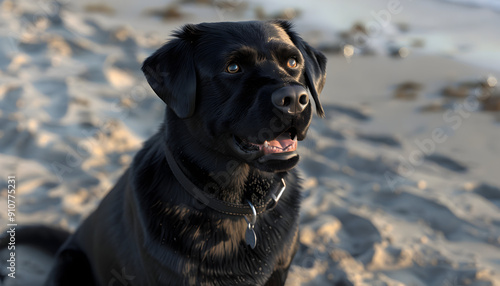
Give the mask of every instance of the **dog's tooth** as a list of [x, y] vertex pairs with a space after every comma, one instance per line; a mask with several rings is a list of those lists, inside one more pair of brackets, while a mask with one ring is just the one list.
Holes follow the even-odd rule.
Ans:
[[270, 145], [269, 144], [266, 140], [264, 143], [264, 147], [266, 148]]

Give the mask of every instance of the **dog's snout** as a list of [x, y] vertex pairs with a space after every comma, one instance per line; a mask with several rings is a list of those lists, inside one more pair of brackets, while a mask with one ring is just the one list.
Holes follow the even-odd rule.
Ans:
[[274, 106], [283, 112], [288, 114], [295, 115], [299, 114], [303, 112], [309, 102], [309, 98], [306, 89], [301, 86], [285, 86], [273, 92], [272, 97], [272, 101]]

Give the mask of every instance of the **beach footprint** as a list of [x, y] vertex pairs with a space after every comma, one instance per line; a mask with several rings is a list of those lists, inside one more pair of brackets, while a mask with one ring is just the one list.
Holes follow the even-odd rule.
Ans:
[[486, 183], [482, 183], [473, 190], [474, 193], [482, 197], [488, 201], [494, 204], [499, 208], [500, 208], [500, 188]]
[[0, 87], [0, 108], [3, 112], [10, 113], [20, 109], [18, 108], [22, 101], [23, 88], [19, 86], [10, 84], [11, 85], [7, 84]]
[[468, 171], [468, 167], [465, 165], [451, 158], [444, 155], [438, 154], [432, 154], [425, 157], [425, 160], [436, 164], [441, 167], [451, 171], [460, 173], [464, 173]]
[[0, 153], [8, 154], [25, 158], [31, 157], [37, 154], [37, 147], [35, 143], [35, 128], [36, 124], [34, 120], [21, 122], [17, 120], [13, 120], [6, 118], [0, 118], [0, 128], [2, 136], [0, 136]]
[[340, 239], [339, 247], [347, 251], [355, 258], [359, 257], [365, 254], [372, 252], [375, 244], [380, 243], [382, 239], [379, 231], [373, 223], [368, 219], [355, 214], [348, 210], [337, 209], [332, 211], [331, 213], [338, 218], [342, 225], [342, 227], [338, 235]]
[[341, 106], [339, 105], [329, 104], [331, 105], [325, 105], [324, 108], [325, 113], [328, 120], [335, 119], [336, 115], [344, 115], [352, 118], [353, 119], [360, 121], [366, 121], [371, 119], [371, 116], [365, 111], [362, 108], [358, 107]]
[[34, 82], [33, 85], [38, 91], [47, 97], [49, 103], [44, 108], [54, 121], [59, 121], [65, 116], [68, 111], [69, 98], [68, 93], [68, 88], [66, 83], [64, 79], [46, 79]]
[[357, 136], [361, 140], [377, 144], [378, 145], [383, 145], [396, 148], [401, 148], [401, 143], [399, 139], [392, 135], [374, 134], [366, 134], [358, 133]]
[[320, 152], [327, 160], [332, 162], [332, 164], [336, 164], [347, 167], [357, 172], [373, 175], [382, 175], [388, 172], [395, 173], [397, 166], [396, 162], [392, 162], [387, 159], [386, 158], [376, 154], [366, 153], [366, 154], [341, 146], [332, 146], [320, 150]]

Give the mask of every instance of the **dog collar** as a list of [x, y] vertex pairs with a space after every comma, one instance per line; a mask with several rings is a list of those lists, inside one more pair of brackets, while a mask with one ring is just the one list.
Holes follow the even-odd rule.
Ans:
[[276, 206], [286, 187], [285, 181], [281, 178], [281, 182], [271, 194], [269, 199], [266, 203], [254, 206], [251, 202], [247, 200], [247, 204], [243, 204], [231, 203], [220, 200], [205, 192], [199, 188], [192, 182], [187, 177], [180, 168], [172, 154], [166, 143], [163, 144], [166, 158], [169, 166], [177, 180], [187, 192], [200, 202], [218, 212], [229, 215], [238, 216], [256, 216], [266, 211], [272, 210]]
[[229, 215], [240, 216], [244, 216], [247, 223], [247, 227], [245, 235], [246, 243], [253, 249], [255, 248], [257, 241], [257, 237], [254, 228], [257, 219], [257, 215], [273, 209], [277, 204], [286, 188], [285, 180], [282, 177], [281, 182], [281, 188], [278, 186], [271, 195], [271, 197], [265, 204], [254, 206], [248, 199], [246, 204], [238, 204], [226, 202], [213, 197], [200, 189], [196, 185], [190, 181], [180, 168], [168, 147], [166, 143], [163, 143], [164, 150], [167, 162], [174, 175], [178, 181], [187, 192], [200, 202], [218, 212]]

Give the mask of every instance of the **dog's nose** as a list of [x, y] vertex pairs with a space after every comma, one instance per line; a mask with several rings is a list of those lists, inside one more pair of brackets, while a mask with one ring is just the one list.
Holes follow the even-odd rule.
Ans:
[[301, 86], [295, 85], [283, 87], [273, 92], [272, 97], [272, 101], [274, 106], [283, 112], [288, 114], [295, 115], [299, 114], [303, 112], [309, 102], [309, 98], [306, 89]]

